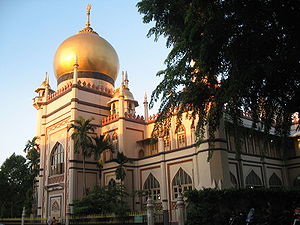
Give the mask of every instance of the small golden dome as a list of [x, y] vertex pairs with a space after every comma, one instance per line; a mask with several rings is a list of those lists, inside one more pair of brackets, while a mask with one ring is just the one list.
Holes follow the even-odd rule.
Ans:
[[116, 81], [119, 67], [119, 62], [117, 54], [113, 47], [104, 39], [96, 33], [92, 31], [91, 32], [83, 30], [79, 33], [72, 36], [64, 41], [58, 48], [55, 54], [54, 63], [54, 68], [55, 74], [57, 79], [63, 75], [73, 72], [76, 58], [77, 57], [79, 68], [78, 66], [78, 71], [87, 71], [96, 72], [107, 75]]

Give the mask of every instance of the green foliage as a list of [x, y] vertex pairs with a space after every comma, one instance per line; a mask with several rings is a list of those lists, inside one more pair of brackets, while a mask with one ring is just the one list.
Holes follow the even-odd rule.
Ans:
[[32, 140], [28, 140], [26, 145], [24, 149], [25, 154], [26, 152], [26, 157], [29, 161], [28, 163], [31, 170], [32, 178], [34, 181], [34, 178], [38, 175], [39, 171], [40, 156], [39, 151], [39, 144], [37, 144], [37, 141], [38, 137], [33, 137], [33, 139]]
[[94, 158], [97, 162], [97, 166], [99, 169], [99, 180], [101, 180], [102, 170], [104, 162], [100, 159], [102, 153], [106, 150], [114, 151], [113, 150], [113, 148], [109, 140], [105, 140], [105, 136], [103, 135], [99, 135], [101, 136], [92, 137], [93, 141], [90, 146], [91, 152], [93, 153], [94, 157]]
[[14, 153], [9, 158], [5, 160], [0, 169], [0, 187], [1, 191], [0, 202], [0, 217], [20, 217], [22, 213], [22, 208], [26, 205], [27, 209], [31, 209], [31, 194], [29, 193], [32, 189], [32, 175], [25, 158]]
[[116, 170], [116, 179], [121, 180], [121, 182], [125, 179], [126, 175], [126, 172], [124, 166], [125, 163], [131, 162], [131, 160], [124, 155], [123, 152], [117, 152], [117, 156], [113, 161], [119, 164]]
[[91, 155], [91, 150], [89, 146], [91, 146], [92, 142], [92, 138], [88, 135], [89, 132], [93, 132], [95, 128], [94, 127], [91, 123], [91, 122], [93, 119], [93, 118], [85, 120], [84, 118], [80, 116], [77, 120], [74, 121], [74, 124], [70, 124], [72, 125], [67, 130], [74, 129], [74, 131], [71, 136], [71, 137], [75, 142], [75, 152], [77, 153], [81, 152], [83, 156], [85, 156], [86, 157]]
[[72, 125], [68, 128], [68, 130], [73, 129], [75, 129], [74, 130], [71, 136], [75, 143], [74, 145], [74, 149], [75, 153], [79, 153], [80, 151], [83, 156], [83, 181], [84, 179], [83, 186], [83, 194], [85, 197], [87, 189], [86, 182], [85, 165], [85, 161], [86, 157], [90, 157], [92, 153], [92, 149], [91, 147], [93, 143], [92, 138], [87, 134], [90, 132], [94, 132], [95, 127], [91, 124], [92, 118], [86, 120], [82, 117], [81, 116], [76, 120], [75, 119], [74, 124], [70, 124]]
[[260, 189], [262, 190], [244, 189], [240, 190], [234, 189], [225, 190], [209, 189], [205, 189], [200, 191], [194, 190], [188, 193], [187, 208], [187, 225], [211, 225], [228, 224], [230, 216], [243, 214], [241, 221], [245, 222], [245, 217], [251, 208], [255, 208], [255, 220], [261, 222], [265, 222], [266, 225], [276, 224], [280, 221], [284, 222], [281, 224], [292, 224], [288, 222], [292, 219], [293, 211], [300, 203], [300, 193], [298, 190], [290, 191], [279, 189]]
[[92, 152], [94, 155], [95, 160], [99, 160], [102, 153], [106, 150], [114, 151], [113, 150], [113, 148], [109, 140], [105, 140], [105, 136], [104, 135], [100, 135], [100, 136], [93, 137], [93, 142], [90, 147], [91, 147]]
[[129, 207], [127, 203], [124, 199], [128, 196], [123, 185], [116, 184], [112, 186], [105, 186], [103, 187], [95, 186], [93, 190], [84, 198], [80, 200], [74, 200], [74, 214], [77, 216], [83, 216], [97, 214], [114, 214], [118, 216], [123, 217], [129, 212]]
[[210, 138], [213, 139], [224, 110], [236, 126], [241, 124], [240, 118], [243, 112], [250, 114], [254, 120], [253, 127], [260, 120], [264, 125], [264, 132], [268, 132], [273, 124], [278, 134], [284, 137], [288, 136], [291, 123], [291, 114], [300, 110], [300, 90], [299, 37], [300, 5], [297, 1], [269, 0], [239, 0], [227, 1], [179, 0], [141, 0], [137, 5], [139, 12], [144, 15], [143, 20], [146, 23], [154, 22], [154, 26], [149, 31], [148, 36], [154, 35], [156, 40], [160, 35], [167, 38], [167, 45], [171, 50], [166, 60], [166, 69], [161, 71], [157, 75], [164, 78], [152, 94], [151, 105], [161, 99], [159, 122], [156, 127], [168, 127], [170, 115], [179, 106], [179, 118], [185, 110], [191, 110], [191, 119], [199, 119], [196, 125], [197, 145], [201, 142], [207, 124]]

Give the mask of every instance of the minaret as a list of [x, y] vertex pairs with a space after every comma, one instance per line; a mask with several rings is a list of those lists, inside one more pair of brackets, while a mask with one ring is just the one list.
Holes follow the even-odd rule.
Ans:
[[144, 107], [144, 114], [145, 122], [148, 122], [148, 103], [147, 98], [147, 94], [145, 91], [144, 99], [144, 103], [143, 101]]
[[124, 84], [125, 88], [129, 89], [128, 88], [128, 83], [129, 83], [127, 71], [125, 73], [125, 77]]
[[[72, 162], [75, 158], [74, 151], [75, 145], [74, 141], [71, 141], [70, 146], [70, 151], [69, 162], [70, 160], [68, 171], [69, 169], [69, 185], [69, 200], [67, 207], [68, 210], [72, 215], [73, 211], [73, 206], [72, 204], [74, 199], [75, 193], [75, 175], [74, 170], [69, 168], [76, 166]], [[71, 106], [71, 118], [70, 123], [75, 123], [73, 122], [77, 119], [77, 115], [76, 111], [78, 106], [77, 107], [77, 103], [76, 99], [78, 98], [78, 85], [77, 87], [78, 69], [79, 65], [78, 64], [78, 59], [76, 55], [75, 59], [73, 73], [73, 78]], [[70, 137], [72, 134], [72, 129], [69, 135]]]
[[76, 54], [75, 59], [74, 67], [73, 74], [73, 85], [76, 84], [77, 84], [78, 78], [78, 66], [79, 68], [78, 62], [78, 58]]

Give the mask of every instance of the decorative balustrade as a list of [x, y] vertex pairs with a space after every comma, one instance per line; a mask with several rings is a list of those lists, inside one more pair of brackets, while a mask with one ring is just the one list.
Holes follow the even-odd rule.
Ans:
[[38, 96], [34, 98], [33, 99], [33, 104], [38, 104], [43, 102], [43, 96]]
[[84, 87], [91, 89], [93, 89], [100, 92], [105, 93], [109, 95], [112, 95], [113, 94], [113, 90], [109, 88], [101, 86], [102, 85], [96, 85], [89, 83], [88, 83], [84, 81], [82, 83], [79, 79], [78, 84], [79, 86]]
[[133, 114], [125, 112], [124, 115], [124, 117], [128, 119], [133, 120], [140, 122], [144, 122], [145, 121], [143, 116]]
[[47, 96], [47, 99], [48, 101], [56, 97], [60, 96], [66, 92], [67, 91], [71, 89], [72, 87], [72, 83], [70, 82], [69, 81], [66, 85], [59, 89], [55, 92], [54, 92]]
[[154, 122], [156, 121], [159, 115], [160, 114], [155, 114], [153, 115], [152, 115], [148, 117], [148, 121], [149, 123]]
[[[101, 85], [96, 85], [89, 83], [85, 82], [81, 82], [79, 79], [78, 84], [79, 86], [95, 90], [102, 93], [107, 93], [105, 94], [111, 95], [113, 94], [113, 90], [106, 87], [100, 86]], [[54, 92], [49, 95], [48, 94], [47, 100], [50, 100], [56, 97], [60, 96], [64, 93], [72, 88], [72, 83], [70, 82], [69, 81], [66, 85], [59, 89], [55, 92]]]
[[116, 114], [112, 114], [114, 115], [110, 115], [102, 119], [101, 123], [103, 124], [101, 125], [106, 125], [107, 124], [118, 120], [119, 118], [120, 117]]

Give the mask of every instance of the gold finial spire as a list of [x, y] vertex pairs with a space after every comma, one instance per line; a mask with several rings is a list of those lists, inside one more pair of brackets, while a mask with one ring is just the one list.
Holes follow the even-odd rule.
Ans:
[[79, 31], [79, 33], [92, 33], [97, 34], [90, 26], [90, 14], [91, 6], [89, 3], [86, 7], [86, 12], [87, 16], [86, 21], [86, 26], [82, 29], [84, 30]]
[[86, 7], [87, 18], [86, 25], [88, 28], [90, 25], [90, 14], [91, 6], [89, 3]]

